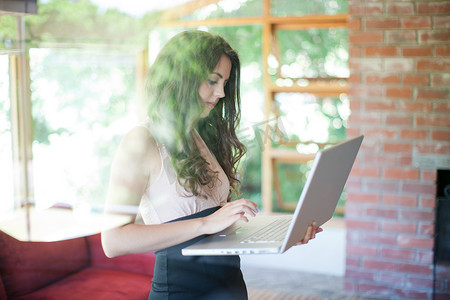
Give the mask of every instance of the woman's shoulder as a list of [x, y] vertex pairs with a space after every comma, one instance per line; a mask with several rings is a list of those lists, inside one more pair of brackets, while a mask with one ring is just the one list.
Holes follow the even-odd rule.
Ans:
[[159, 152], [158, 144], [155, 139], [151, 132], [150, 128], [146, 126], [137, 125], [129, 130], [123, 137], [121, 142], [121, 146], [124, 150], [129, 151], [137, 155], [141, 154], [146, 155], [151, 155]]
[[153, 139], [154, 141], [154, 139], [149, 128], [139, 125], [132, 127], [124, 136], [124, 139], [132, 141], [133, 140], [138, 140], [149, 141]]
[[126, 133], [123, 137], [117, 155], [128, 158], [121, 161], [126, 164], [132, 163], [141, 165], [150, 176], [150, 178], [156, 178], [156, 175], [160, 173], [161, 163], [160, 149], [158, 144], [148, 128], [143, 126], [135, 126]]

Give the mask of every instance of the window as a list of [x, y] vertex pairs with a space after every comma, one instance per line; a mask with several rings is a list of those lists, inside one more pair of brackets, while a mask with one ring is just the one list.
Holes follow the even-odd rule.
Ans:
[[[80, 24], [75, 15], [67, 21], [67, 27], [59, 29], [51, 26], [59, 6], [50, 0], [46, 8], [49, 14], [36, 16], [30, 23], [33, 33], [40, 37], [31, 41], [29, 54], [30, 64], [33, 169], [29, 171], [33, 182], [31, 197], [37, 208], [45, 208], [60, 202], [79, 209], [96, 209], [105, 200], [110, 162], [122, 134], [138, 122], [136, 84], [138, 65], [136, 61], [136, 46], [120, 47], [114, 38], [133, 44], [143, 36], [149, 36], [149, 62], [172, 34], [186, 28], [196, 28], [220, 34], [240, 53], [242, 69], [242, 119], [239, 134], [249, 150], [242, 165], [242, 192], [247, 198], [263, 204], [265, 210], [284, 209], [279, 198], [296, 200], [297, 195], [289, 195], [296, 174], [307, 175], [308, 162], [286, 162], [284, 149], [308, 156], [326, 143], [343, 140], [349, 111], [346, 93], [348, 73], [347, 61], [348, 57], [346, 20], [347, 0], [310, 1], [264, 0], [226, 0], [202, 6], [202, 1], [186, 3], [185, 9], [168, 10], [161, 18], [164, 22], [158, 24], [147, 34], [135, 19], [123, 18], [123, 27], [115, 12], [98, 12], [101, 30], [91, 31], [91, 23]], [[9, 201], [0, 202], [1, 212], [14, 208], [11, 123], [8, 84], [8, 57], [0, 55], [0, 127], [1, 191]], [[18, 52], [16, 17], [2, 16], [0, 20], [0, 51], [11, 54]], [[84, 17], [95, 13], [90, 2], [69, 2], [62, 9], [79, 9]], [[265, 125], [277, 127], [268, 145], [263, 144]], [[74, 40], [69, 34], [78, 26]], [[134, 35], [127, 40], [130, 30]]]
[[12, 148], [11, 120], [10, 113], [9, 82], [9, 59], [8, 55], [0, 55], [0, 167], [0, 197], [3, 201], [0, 201], [0, 219], [4, 218], [9, 215], [10, 215], [14, 208], [14, 190]]
[[100, 207], [106, 198], [110, 164], [122, 135], [138, 122], [135, 95], [136, 60], [134, 54], [123, 51], [113, 51], [91, 47], [90, 49], [62, 48], [30, 48], [30, 59], [32, 99], [34, 192], [37, 209], [63, 203], [75, 208], [94, 209]]

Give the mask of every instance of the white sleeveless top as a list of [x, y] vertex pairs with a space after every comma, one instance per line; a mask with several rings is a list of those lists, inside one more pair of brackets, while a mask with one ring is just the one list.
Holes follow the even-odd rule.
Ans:
[[160, 172], [156, 180], [150, 185], [146, 189], [141, 199], [139, 207], [139, 211], [145, 224], [160, 224], [182, 217], [193, 214], [212, 207], [221, 206], [226, 205], [230, 187], [228, 178], [216, 159], [214, 155], [210, 151], [197, 131], [194, 131], [194, 138], [202, 156], [210, 164], [209, 166], [213, 172], [218, 172], [217, 180], [212, 188], [208, 186], [203, 186], [200, 194], [206, 196], [185, 196], [190, 194], [178, 182], [176, 172], [172, 166], [170, 156], [164, 145], [158, 145], [160, 155], [162, 164]]

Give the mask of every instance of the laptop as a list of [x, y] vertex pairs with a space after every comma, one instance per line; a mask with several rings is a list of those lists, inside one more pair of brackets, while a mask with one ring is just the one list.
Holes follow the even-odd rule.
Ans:
[[222, 231], [208, 236], [181, 250], [184, 256], [206, 255], [232, 255], [255, 254], [281, 254], [297, 243], [303, 238], [309, 225], [316, 221], [317, 226], [321, 226], [332, 217], [358, 152], [363, 139], [363, 135], [317, 152], [309, 175], [304, 186], [295, 210], [292, 215], [265, 215], [259, 214], [253, 218], [249, 218], [249, 222], [239, 221]]

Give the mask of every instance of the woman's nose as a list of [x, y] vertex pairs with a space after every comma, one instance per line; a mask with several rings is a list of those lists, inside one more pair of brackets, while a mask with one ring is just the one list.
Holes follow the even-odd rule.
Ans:
[[219, 98], [223, 98], [225, 96], [224, 87], [222, 85], [218, 85], [216, 89], [215, 90], [215, 95]]

